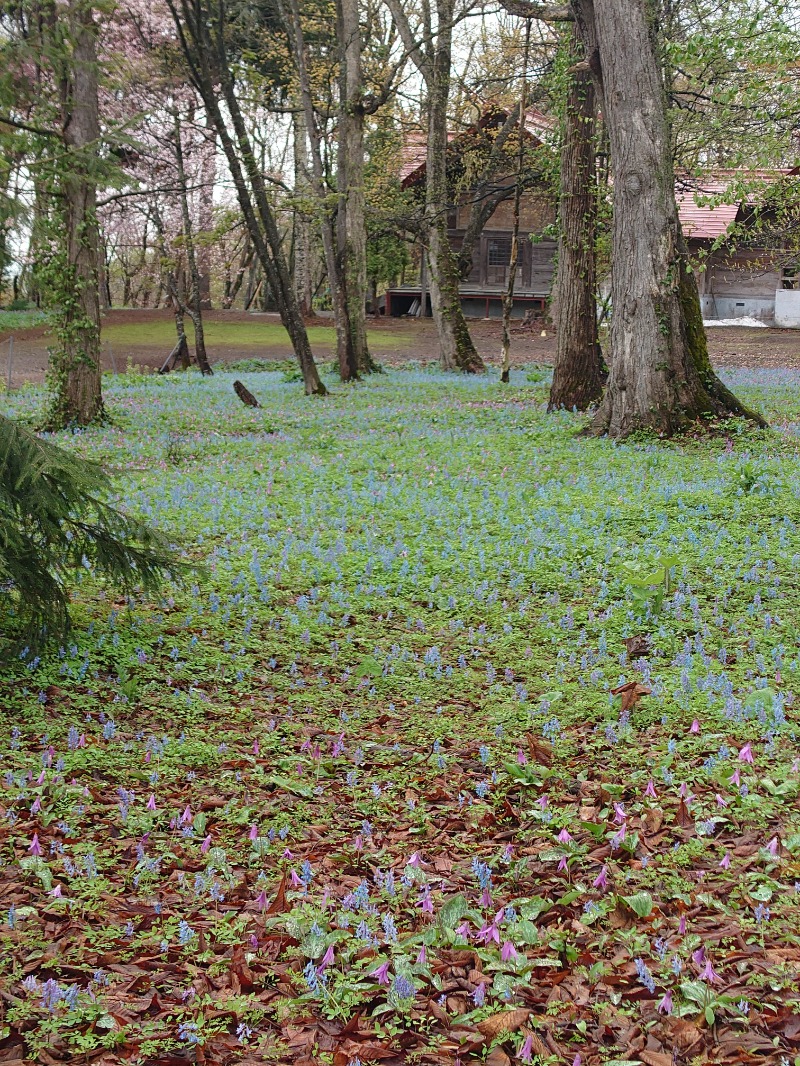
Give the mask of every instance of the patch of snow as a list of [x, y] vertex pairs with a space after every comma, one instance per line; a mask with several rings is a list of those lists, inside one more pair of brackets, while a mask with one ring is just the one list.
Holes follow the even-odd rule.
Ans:
[[767, 328], [768, 324], [761, 320], [748, 316], [743, 316], [738, 318], [704, 320], [704, 327], [726, 327], [730, 326], [741, 327], [748, 327]]

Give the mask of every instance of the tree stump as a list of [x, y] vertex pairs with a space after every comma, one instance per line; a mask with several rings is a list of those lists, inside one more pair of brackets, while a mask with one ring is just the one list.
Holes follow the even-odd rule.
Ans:
[[237, 380], [233, 382], [233, 388], [236, 394], [245, 405], [256, 408], [260, 408], [260, 404], [253, 394], [245, 387], [241, 381]]

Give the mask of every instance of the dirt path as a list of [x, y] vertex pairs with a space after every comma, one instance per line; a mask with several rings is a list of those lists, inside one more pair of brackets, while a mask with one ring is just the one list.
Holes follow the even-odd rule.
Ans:
[[[769, 367], [800, 368], [800, 332], [791, 330], [725, 327], [709, 329], [709, 345], [714, 365], [721, 367]], [[437, 345], [435, 328], [432, 320], [376, 319], [368, 327], [385, 342], [375, 351], [379, 361], [390, 365], [414, 360], [426, 363], [436, 362]], [[12, 369], [12, 387], [44, 379], [51, 339], [43, 329], [28, 329], [14, 333]], [[109, 346], [104, 343], [103, 370], [123, 372], [128, 362], [157, 370], [169, 352], [165, 345], [151, 342]], [[288, 341], [275, 342], [271, 340], [266, 343], [214, 344], [208, 348], [212, 362], [228, 363], [247, 358], [278, 360], [293, 357]], [[515, 365], [552, 362], [555, 350], [555, 337], [549, 329], [544, 337], [539, 329], [532, 331], [518, 331], [513, 336], [512, 361]], [[500, 358], [502, 325], [499, 321], [471, 320], [470, 327], [478, 351], [487, 363], [497, 364]], [[169, 311], [110, 311], [103, 321], [106, 325], [135, 327], [155, 322], [172, 322]], [[262, 323], [273, 326], [279, 323], [278, 315], [218, 311], [207, 313], [208, 322], [230, 325]], [[0, 333], [0, 379], [6, 381], [8, 362], [8, 333]], [[315, 357], [321, 362], [333, 357], [333, 332], [330, 340], [313, 343]], [[315, 319], [314, 326], [330, 326], [329, 319]]]

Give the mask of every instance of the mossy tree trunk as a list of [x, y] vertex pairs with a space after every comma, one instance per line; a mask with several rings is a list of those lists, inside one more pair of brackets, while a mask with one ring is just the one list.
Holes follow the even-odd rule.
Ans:
[[[608, 129], [614, 178], [612, 248], [612, 307], [610, 373], [606, 392], [590, 431], [620, 439], [639, 429], [670, 435], [703, 416], [745, 415], [756, 418], [725, 389], [713, 373], [707, 358], [696, 281], [688, 269], [685, 244], [680, 229], [674, 193], [674, 172], [667, 126], [666, 100], [645, 0], [578, 0], [574, 5], [591, 64], [603, 80], [604, 118]], [[587, 9], [594, 20], [586, 40]]]
[[557, 344], [548, 410], [564, 408], [583, 411], [602, 397], [604, 379], [603, 364], [598, 342], [595, 258], [596, 202], [595, 155], [594, 137], [596, 104], [592, 76], [589, 71], [577, 70], [571, 76], [566, 107], [560, 166], [559, 236], [556, 290], [556, 322]]
[[52, 277], [53, 296], [58, 304], [58, 319], [55, 331], [57, 342], [51, 351], [47, 378], [53, 391], [47, 422], [50, 429], [89, 425], [102, 419], [104, 412], [101, 383], [99, 233], [96, 214], [96, 188], [100, 139], [97, 68], [97, 31], [91, 6], [81, 0], [73, 0], [66, 15], [73, 53], [64, 63], [60, 86], [64, 146], [66, 150], [60, 192], [63, 197], [65, 256], [51, 267], [59, 275]]

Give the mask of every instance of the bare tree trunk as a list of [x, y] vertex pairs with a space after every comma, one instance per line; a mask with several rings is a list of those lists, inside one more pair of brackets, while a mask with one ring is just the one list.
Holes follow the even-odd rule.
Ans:
[[[225, 6], [217, 6], [212, 14], [200, 0], [165, 0], [179, 32], [181, 46], [189, 67], [193, 84], [201, 96], [226, 158], [240, 207], [260, 264], [275, 294], [278, 309], [299, 363], [307, 395], [327, 395], [327, 389], [320, 379], [293, 287], [274, 214], [267, 195], [264, 177], [259, 168], [242, 114], [225, 55]], [[226, 105], [233, 132], [219, 105], [219, 91]]]
[[505, 384], [510, 383], [510, 355], [511, 341], [510, 322], [513, 309], [514, 291], [519, 252], [519, 234], [523, 165], [524, 159], [527, 74], [530, 46], [530, 21], [526, 23], [522, 78], [521, 95], [518, 122], [517, 169], [514, 191], [512, 237], [507, 289], [504, 295], [502, 311], [502, 345], [501, 382]]
[[595, 258], [596, 198], [595, 149], [594, 139], [596, 104], [591, 72], [580, 70], [573, 72], [568, 92], [560, 166], [559, 234], [556, 321], [557, 347], [548, 410], [562, 408], [584, 410], [603, 396], [604, 370], [598, 341]]
[[337, 356], [341, 381], [347, 381], [359, 378], [358, 368], [351, 342], [343, 277], [338, 257], [333, 218], [329, 205], [329, 189], [326, 181], [322, 155], [321, 137], [317, 125], [306, 58], [306, 46], [302, 28], [300, 10], [297, 0], [289, 0], [289, 11], [283, 13], [284, 21], [293, 35], [295, 57], [311, 158], [311, 169], [310, 180], [317, 203], [317, 210], [334, 319]]
[[[297, 299], [304, 317], [312, 314], [312, 264], [310, 220], [301, 205], [296, 202], [293, 214], [293, 249], [292, 272]], [[292, 113], [293, 131], [294, 190], [297, 201], [309, 194], [308, 181], [307, 135], [304, 110], [302, 108]]]
[[340, 58], [340, 94], [337, 166], [338, 205], [337, 222], [338, 262], [344, 294], [351, 355], [358, 376], [375, 371], [377, 367], [368, 350], [366, 327], [367, 271], [364, 171], [364, 123], [362, 53], [358, 0], [337, 0], [337, 28]]
[[48, 377], [54, 392], [48, 418], [50, 428], [90, 424], [102, 418], [104, 413], [101, 384], [99, 272], [99, 233], [96, 214], [96, 176], [100, 131], [99, 123], [96, 40], [97, 34], [91, 7], [84, 3], [72, 2], [68, 14], [72, 51], [69, 70], [65, 72], [61, 86], [64, 142], [69, 154], [63, 179], [66, 232], [66, 256], [64, 284], [69, 291], [62, 296], [61, 320], [56, 330], [58, 343], [51, 356]]
[[208, 360], [205, 345], [201, 292], [201, 282], [195, 250], [194, 235], [189, 205], [187, 183], [182, 142], [182, 128], [177, 111], [173, 114], [174, 124], [174, 147], [181, 207], [182, 227], [189, 287], [187, 309], [194, 327], [196, 359], [203, 375], [212, 375], [213, 371]]
[[[598, 53], [587, 47], [590, 62], [602, 72], [604, 117], [609, 133], [613, 174], [612, 306], [610, 374], [606, 394], [592, 424], [592, 432], [619, 438], [643, 428], [669, 435], [702, 416], [742, 414], [764, 422], [737, 402], [714, 375], [708, 361], [696, 282], [686, 266], [686, 251], [679, 224], [674, 193], [674, 175], [666, 118], [666, 101], [644, 0], [596, 0], [593, 14]], [[586, 0], [575, 4], [582, 33], [585, 25]]]
[[204, 140], [201, 149], [200, 186], [198, 197], [199, 207], [199, 228], [202, 234], [202, 239], [197, 246], [197, 255], [199, 276], [200, 310], [212, 310], [211, 277], [212, 269], [211, 243], [209, 237], [214, 228], [214, 207], [213, 196], [216, 177], [216, 136], [213, 125], [206, 114]]
[[431, 73], [427, 80], [428, 100], [428, 136], [426, 162], [426, 195], [425, 212], [428, 236], [429, 289], [433, 315], [437, 329], [440, 351], [440, 364], [443, 370], [459, 370], [471, 373], [484, 372], [485, 366], [472, 341], [460, 303], [459, 272], [457, 260], [451, 248], [447, 232], [447, 218], [450, 202], [446, 168], [447, 156], [447, 126], [451, 65], [453, 0], [437, 0], [438, 29], [433, 49]]

